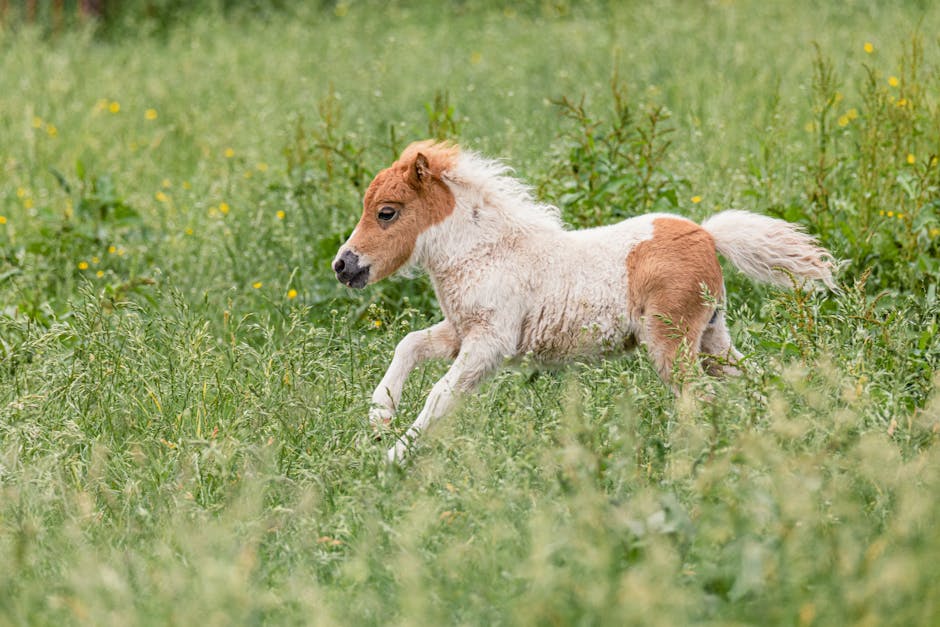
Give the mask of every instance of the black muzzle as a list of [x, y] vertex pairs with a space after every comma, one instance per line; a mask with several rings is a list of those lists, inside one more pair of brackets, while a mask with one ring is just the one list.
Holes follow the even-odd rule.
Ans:
[[345, 250], [334, 262], [332, 266], [338, 281], [349, 287], [358, 289], [364, 287], [368, 282], [370, 266], [361, 266], [359, 256], [350, 250]]

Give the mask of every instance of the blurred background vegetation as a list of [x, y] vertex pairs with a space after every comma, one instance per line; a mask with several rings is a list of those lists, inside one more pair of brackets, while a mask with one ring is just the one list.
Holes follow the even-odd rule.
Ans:
[[[0, 442], [0, 624], [193, 622], [688, 624], [936, 624], [940, 611], [932, 591], [940, 574], [937, 365], [940, 358], [937, 294], [940, 257], [940, 10], [932, 3], [816, 2], [510, 3], [50, 1], [0, 3]], [[712, 403], [677, 402], [644, 359], [611, 360], [538, 374], [527, 363], [504, 371], [431, 432], [406, 469], [387, 468], [366, 422], [367, 402], [400, 337], [440, 317], [426, 279], [391, 280], [354, 293], [336, 283], [328, 263], [359, 217], [364, 186], [410, 141], [432, 135], [506, 160], [577, 228], [650, 211], [672, 211], [698, 219], [727, 207], [757, 211], [801, 223], [844, 261], [841, 295], [757, 287], [728, 271], [732, 333], [747, 357], [745, 376], [713, 387]], [[444, 365], [431, 364], [412, 375], [395, 428], [408, 424]]]

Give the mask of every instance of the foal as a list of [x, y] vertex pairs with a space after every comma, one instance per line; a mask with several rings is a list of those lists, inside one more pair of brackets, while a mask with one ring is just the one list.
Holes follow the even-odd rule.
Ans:
[[792, 277], [821, 281], [833, 289], [833, 258], [795, 224], [735, 209], [713, 215], [700, 224], [669, 214], [645, 214], [613, 225], [577, 231], [565, 230], [556, 208], [536, 201], [526, 186], [509, 175], [507, 166], [452, 145], [425, 141], [409, 145], [397, 161], [377, 175], [365, 193], [363, 215], [332, 264], [338, 280], [355, 289], [380, 280], [406, 265], [420, 265], [429, 275], [445, 319], [427, 329], [410, 333], [396, 347], [392, 362], [373, 395], [370, 421], [377, 426], [390, 421], [400, 400], [405, 379], [418, 364], [432, 358], [455, 359], [448, 372], [433, 387], [416, 421], [388, 452], [389, 461], [401, 460], [410, 442], [434, 420], [451, 409], [456, 393], [470, 391], [505, 359], [529, 354], [538, 361], [557, 362], [574, 357], [622, 352], [644, 344], [661, 378], [676, 390], [685, 364], [699, 356], [709, 374], [738, 373], [734, 365], [742, 355], [733, 347], [722, 307], [726, 294], [716, 250], [753, 280], [790, 286]]

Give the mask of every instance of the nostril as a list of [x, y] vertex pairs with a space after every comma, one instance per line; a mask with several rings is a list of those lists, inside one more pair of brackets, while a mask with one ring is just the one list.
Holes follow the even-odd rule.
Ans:
[[342, 259], [338, 259], [334, 262], [333, 267], [334, 271], [338, 273], [343, 271], [345, 268], [345, 263]]

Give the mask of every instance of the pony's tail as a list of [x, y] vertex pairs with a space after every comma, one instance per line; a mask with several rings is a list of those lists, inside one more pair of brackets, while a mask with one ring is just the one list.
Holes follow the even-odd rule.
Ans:
[[739, 210], [726, 210], [706, 219], [701, 226], [714, 237], [717, 250], [744, 274], [755, 280], [780, 286], [792, 286], [794, 279], [818, 280], [834, 291], [838, 291], [832, 273], [838, 269], [838, 263], [828, 251], [818, 245], [816, 239], [806, 233], [800, 226], [778, 219]]

